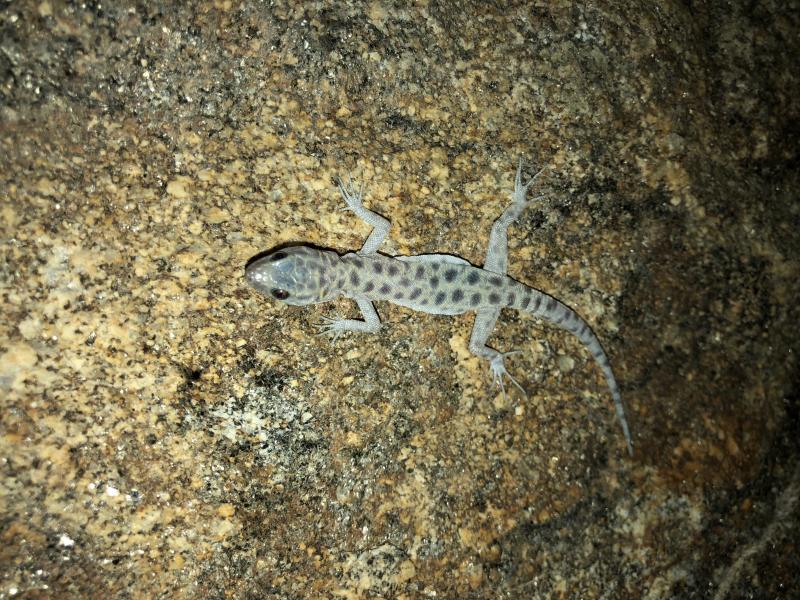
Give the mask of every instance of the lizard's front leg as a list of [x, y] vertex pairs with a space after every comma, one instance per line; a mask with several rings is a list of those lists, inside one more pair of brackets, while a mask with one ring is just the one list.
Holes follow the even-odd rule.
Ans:
[[350, 331], [354, 331], [372, 333], [377, 332], [380, 327], [380, 319], [371, 301], [367, 298], [363, 296], [354, 296], [353, 298], [357, 303], [364, 320], [323, 317], [323, 322], [319, 324], [320, 334], [332, 334], [335, 342], [343, 332]]
[[351, 179], [346, 187], [340, 178], [337, 183], [340, 192], [347, 205], [348, 209], [353, 211], [356, 215], [366, 223], [374, 228], [363, 245], [360, 254], [374, 254], [388, 234], [390, 227], [390, 223], [388, 220], [374, 212], [363, 207], [362, 200], [362, 189], [355, 190]]

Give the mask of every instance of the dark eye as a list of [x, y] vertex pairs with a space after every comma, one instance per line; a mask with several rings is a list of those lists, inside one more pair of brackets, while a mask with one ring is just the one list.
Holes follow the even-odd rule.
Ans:
[[287, 299], [290, 295], [288, 291], [281, 289], [272, 289], [270, 293], [274, 296], [273, 297], [279, 300], [283, 300]]
[[282, 259], [286, 257], [287, 255], [285, 252], [279, 251], [270, 256], [269, 260], [271, 261], [269, 262], [274, 262]]

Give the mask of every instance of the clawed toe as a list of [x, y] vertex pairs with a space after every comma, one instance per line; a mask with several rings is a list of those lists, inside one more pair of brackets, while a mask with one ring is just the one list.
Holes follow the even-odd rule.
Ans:
[[504, 353], [498, 353], [490, 362], [493, 379], [493, 384], [498, 385], [500, 388], [504, 398], [505, 398], [505, 394], [504, 377], [508, 377], [509, 381], [527, 398], [527, 394], [520, 384], [509, 374], [504, 365], [504, 358], [511, 355], [521, 353], [521, 351], [512, 351]]
[[548, 169], [548, 165], [544, 166], [525, 182], [524, 186], [523, 186], [522, 181], [522, 172], [523, 162], [521, 157], [518, 164], [518, 168], [515, 181], [518, 187], [529, 187], [544, 171]]
[[514, 219], [531, 201], [543, 199], [545, 196], [538, 196], [531, 200], [527, 200], [527, 194], [529, 189], [535, 181], [543, 172], [548, 167], [543, 167], [534, 175], [523, 183], [522, 178], [522, 160], [520, 160], [515, 179], [515, 188], [512, 196], [513, 200], [511, 207], [508, 209], [513, 211]]
[[321, 321], [315, 324], [317, 331], [315, 335], [319, 337], [324, 336], [330, 336], [333, 343], [337, 341], [343, 332], [343, 330], [336, 324], [341, 321], [341, 319], [324, 316], [321, 316]]
[[346, 184], [341, 178], [337, 178], [336, 182], [340, 192], [345, 200], [347, 206], [341, 209], [343, 210], [355, 210], [356, 207], [360, 207], [363, 196], [363, 182], [359, 185], [357, 190], [353, 182], [352, 177], [348, 175], [348, 181]]

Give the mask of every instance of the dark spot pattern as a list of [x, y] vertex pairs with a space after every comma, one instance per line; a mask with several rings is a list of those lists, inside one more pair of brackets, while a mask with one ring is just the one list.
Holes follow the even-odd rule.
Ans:
[[400, 279], [399, 284], [400, 286], [405, 287], [410, 287], [411, 283], [409, 279], [404, 277]]
[[471, 285], [475, 285], [479, 280], [479, 276], [480, 278], [478, 271], [472, 271], [468, 274], [467, 278], [467, 282]]
[[438, 271], [441, 265], [438, 263], [433, 263], [432, 262], [431, 267], [434, 271]]
[[372, 291], [373, 290], [375, 286], [373, 282], [371, 281], [364, 286], [364, 290], [363, 291], [367, 293]]
[[425, 270], [423, 265], [418, 265], [416, 268], [414, 276], [416, 280], [422, 279], [424, 275]]
[[373, 271], [378, 274], [381, 274], [383, 270], [383, 266], [382, 264], [378, 262], [374, 262], [372, 266], [373, 266]]
[[447, 282], [451, 282], [456, 278], [457, 272], [455, 269], [449, 269], [444, 272], [444, 278]]
[[521, 305], [521, 307], [523, 310], [527, 308], [529, 304], [530, 300], [530, 296], [528, 295], [527, 295], [523, 298]]
[[360, 282], [358, 274], [354, 271], [350, 273], [350, 281], [353, 286], [358, 286]]
[[452, 302], [459, 302], [464, 298], [464, 294], [462, 290], [458, 289], [452, 292], [451, 297]]
[[359, 258], [356, 258], [352, 260], [353, 264], [359, 269], [362, 269], [364, 265], [363, 260]]
[[489, 279], [489, 283], [495, 287], [499, 287], [502, 283], [502, 279], [499, 277], [490, 277]]
[[436, 296], [434, 302], [436, 305], [440, 305], [444, 302], [446, 295], [444, 292], [439, 292]]
[[430, 281], [430, 283], [431, 287], [435, 289], [436, 288], [438, 287], [439, 281], [438, 277], [432, 277]]
[[389, 293], [391, 289], [389, 285], [388, 284], [384, 284], [379, 288], [379, 292], [382, 294], [387, 294]]
[[554, 310], [556, 306], [556, 302], [555, 299], [551, 298], [547, 300], [547, 310], [550, 312]]
[[516, 298], [516, 297], [514, 293], [509, 293], [507, 298], [507, 302], [508, 304], [513, 306], [515, 302]]
[[488, 297], [490, 303], [493, 304], [498, 304], [500, 301], [500, 295], [494, 292], [491, 292]]
[[391, 277], [395, 277], [399, 272], [399, 268], [396, 265], [392, 264], [388, 267], [388, 273]]
[[470, 299], [470, 305], [473, 306], [478, 306], [480, 303], [481, 299], [481, 295], [478, 293], [473, 293]]
[[538, 311], [539, 308], [541, 304], [542, 298], [540, 295], [537, 295], [535, 299], [534, 306], [532, 307], [532, 311], [534, 312]]
[[401, 300], [403, 297], [403, 292], [401, 291], [397, 291], [399, 292], [395, 293], [394, 298], [396, 300]]
[[421, 295], [422, 291], [420, 288], [414, 288], [414, 289], [409, 296], [410, 301], [415, 299]]
[[345, 280], [346, 279], [342, 278], [337, 281], [337, 287], [338, 289], [342, 289], [344, 288]]

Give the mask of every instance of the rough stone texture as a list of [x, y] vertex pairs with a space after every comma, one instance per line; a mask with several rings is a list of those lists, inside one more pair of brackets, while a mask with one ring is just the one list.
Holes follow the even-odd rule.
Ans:
[[[189, 6], [44, 1], [7, 3], [0, 13], [0, 209], [3, 318], [0, 322], [1, 510], [0, 598], [548, 598], [785, 597], [800, 584], [798, 355], [800, 212], [798, 200], [798, 3], [613, 3], [536, 2], [500, 7], [481, 2], [237, 4], [226, 0]], [[385, 304], [377, 306], [388, 326], [374, 336], [349, 335], [334, 345], [312, 333], [321, 314], [355, 314], [350, 302], [301, 309], [282, 307], [247, 290], [242, 275], [247, 258], [281, 242], [304, 241], [344, 251], [358, 248], [368, 230], [342, 207], [332, 179], [350, 173], [367, 184], [367, 205], [394, 221], [386, 253], [449, 252], [480, 264], [491, 224], [506, 205], [519, 156], [550, 168], [539, 189], [547, 197], [531, 206], [510, 234], [512, 276], [565, 300], [591, 323], [606, 346], [620, 381], [637, 445], [629, 460], [602, 378], [585, 351], [568, 334], [508, 311], [493, 340], [500, 349], [524, 349], [509, 365], [530, 395], [504, 398], [489, 385], [488, 368], [466, 351], [472, 317], [436, 318]]]

